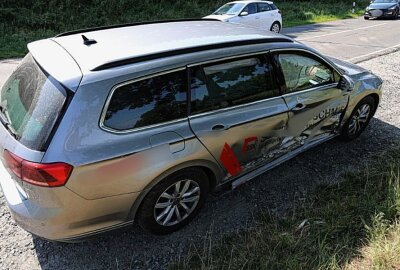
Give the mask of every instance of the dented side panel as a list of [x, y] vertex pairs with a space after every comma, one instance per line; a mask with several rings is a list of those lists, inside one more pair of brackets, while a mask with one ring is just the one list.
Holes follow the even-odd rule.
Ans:
[[[226, 171], [226, 179], [239, 176], [283, 155], [287, 151], [282, 151], [282, 143], [285, 141], [288, 118], [288, 109], [285, 102], [281, 97], [278, 97], [245, 105], [194, 116], [190, 117], [190, 124], [192, 129], [196, 135], [218, 162]], [[224, 126], [224, 129], [215, 130], [215, 126]]]
[[337, 84], [334, 84], [294, 93], [283, 96], [288, 106], [289, 110], [288, 133], [287, 131], [288, 141], [292, 141], [292, 149], [296, 148], [322, 138], [330, 136], [339, 129], [342, 118], [348, 104], [349, 96], [348, 94], [337, 88]]

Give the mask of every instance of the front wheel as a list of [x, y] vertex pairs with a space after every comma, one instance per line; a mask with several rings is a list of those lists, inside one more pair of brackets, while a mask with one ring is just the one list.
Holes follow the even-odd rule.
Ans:
[[376, 107], [375, 100], [371, 96], [367, 96], [359, 102], [353, 111], [351, 115], [345, 124], [342, 131], [341, 138], [348, 141], [352, 140], [358, 137], [364, 131], [373, 115], [375, 111]]
[[399, 10], [397, 10], [394, 15], [392, 19], [395, 20], [397, 20], [399, 14]]
[[275, 33], [280, 33], [281, 29], [281, 26], [279, 22], [274, 22], [271, 27], [270, 30], [271, 31]]
[[178, 230], [190, 222], [198, 213], [205, 201], [209, 188], [209, 181], [205, 172], [198, 168], [188, 168], [173, 174], [163, 180], [153, 188], [145, 198], [138, 212], [137, 220], [140, 226], [145, 230], [154, 234], [167, 234]]

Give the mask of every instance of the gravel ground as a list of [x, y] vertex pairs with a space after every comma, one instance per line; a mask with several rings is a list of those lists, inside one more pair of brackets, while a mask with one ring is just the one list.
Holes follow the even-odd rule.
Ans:
[[364, 134], [358, 140], [348, 143], [334, 140], [317, 147], [256, 178], [232, 192], [210, 196], [200, 216], [184, 229], [168, 236], [154, 236], [146, 234], [136, 227], [82, 243], [74, 244], [53, 243], [35, 237], [19, 228], [12, 219], [7, 209], [4, 199], [0, 191], [0, 269], [164, 269], [170, 263], [179, 259], [194, 245], [203, 243], [210, 231], [215, 239], [224, 234], [250, 227], [256, 223], [252, 215], [260, 211], [270, 211], [279, 215], [283, 215], [294, 206], [297, 202], [318, 185], [340, 181], [342, 174], [349, 169], [353, 170], [371, 160], [373, 156], [393, 147], [399, 143], [400, 129], [400, 90], [400, 67], [398, 63], [400, 51], [392, 54], [379, 57], [359, 64], [379, 75], [385, 80], [384, 97], [377, 114]]

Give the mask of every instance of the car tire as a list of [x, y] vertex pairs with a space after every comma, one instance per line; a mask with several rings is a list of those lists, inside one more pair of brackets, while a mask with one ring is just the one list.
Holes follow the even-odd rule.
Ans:
[[364, 16], [365, 21], [366, 20], [369, 20], [370, 18], [366, 16]]
[[165, 178], [153, 188], [146, 196], [139, 209], [137, 216], [137, 221], [141, 228], [150, 233], [160, 235], [168, 234], [176, 231], [188, 224], [199, 212], [204, 203], [209, 191], [209, 180], [207, 175], [201, 168], [188, 168], [177, 172]]
[[280, 33], [281, 29], [281, 27], [280, 23], [276, 21], [277, 22], [274, 22], [271, 26], [270, 31], [276, 33]]
[[370, 96], [367, 96], [359, 102], [348, 119], [343, 127], [341, 134], [341, 139], [346, 141], [350, 141], [355, 139], [360, 136], [365, 129], [368, 125], [370, 120], [373, 116], [376, 110], [376, 106], [374, 98]]
[[394, 15], [392, 19], [395, 20], [397, 20], [399, 13], [399, 11], [397, 10]]

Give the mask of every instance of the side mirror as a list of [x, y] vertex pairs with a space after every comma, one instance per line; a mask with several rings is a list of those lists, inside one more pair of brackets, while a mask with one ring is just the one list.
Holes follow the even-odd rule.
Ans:
[[351, 92], [354, 88], [354, 81], [347, 75], [342, 75], [339, 81], [338, 86], [341, 90], [348, 92]]
[[246, 11], [244, 11], [240, 13], [240, 16], [246, 16], [250, 14]]

